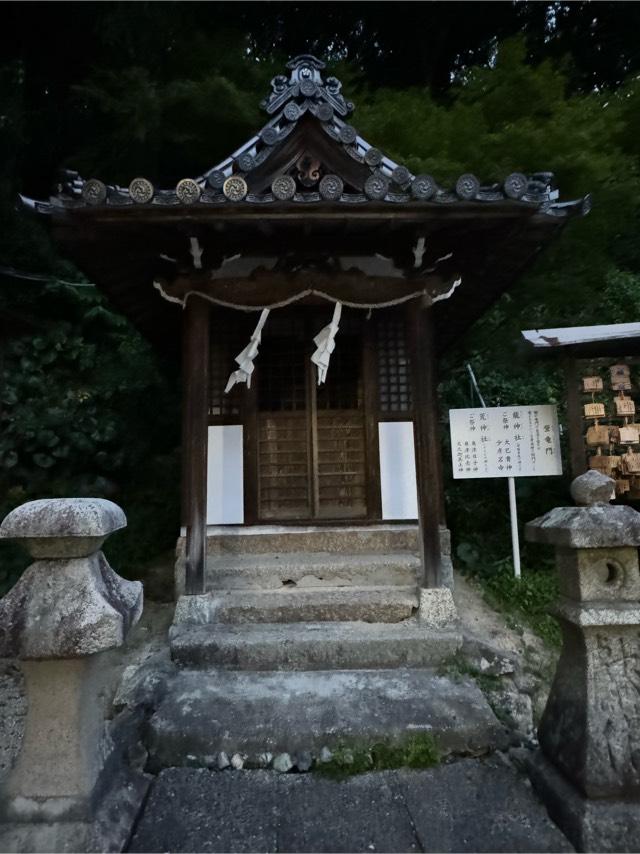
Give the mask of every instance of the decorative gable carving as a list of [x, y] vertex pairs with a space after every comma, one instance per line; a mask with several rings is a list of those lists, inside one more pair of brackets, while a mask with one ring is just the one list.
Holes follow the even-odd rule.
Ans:
[[260, 105], [271, 115], [282, 109], [290, 121], [296, 120], [308, 109], [322, 121], [331, 120], [334, 111], [343, 118], [354, 110], [354, 104], [345, 100], [341, 93], [341, 82], [332, 75], [324, 81], [320, 72], [326, 67], [325, 63], [310, 55], [300, 55], [286, 64], [291, 71], [289, 79], [284, 75], [278, 75], [271, 80], [272, 92]]

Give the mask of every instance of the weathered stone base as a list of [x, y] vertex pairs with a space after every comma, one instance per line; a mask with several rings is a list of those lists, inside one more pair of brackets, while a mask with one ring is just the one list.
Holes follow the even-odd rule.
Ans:
[[107, 677], [110, 652], [103, 652], [83, 658], [21, 662], [28, 698], [27, 716], [22, 747], [0, 799], [0, 820], [21, 822], [84, 821], [92, 811], [92, 800], [104, 761], [111, 750], [109, 740], [104, 737], [107, 699], [111, 693]]
[[578, 851], [589, 852], [640, 852], [640, 802], [634, 801], [587, 799], [555, 769], [553, 765], [539, 751], [526, 758], [525, 765], [535, 789], [545, 804], [551, 817], [570, 840]]
[[433, 629], [455, 628], [458, 623], [458, 615], [451, 590], [447, 587], [440, 587], [436, 588], [422, 588], [419, 592], [419, 605], [418, 618], [420, 622]]
[[0, 851], [22, 854], [45, 852], [122, 852], [126, 847], [152, 778], [139, 772], [123, 773], [113, 780], [108, 792], [101, 799], [92, 820], [65, 821], [19, 822], [0, 823]]

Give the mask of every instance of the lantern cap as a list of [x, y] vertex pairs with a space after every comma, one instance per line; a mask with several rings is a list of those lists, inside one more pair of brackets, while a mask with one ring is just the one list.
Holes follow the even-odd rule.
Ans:
[[616, 506], [609, 503], [613, 495], [615, 481], [594, 469], [573, 480], [571, 488], [572, 497], [583, 506], [556, 508], [528, 523], [524, 528], [527, 541], [574, 549], [634, 547], [640, 546], [640, 514], [628, 506]]

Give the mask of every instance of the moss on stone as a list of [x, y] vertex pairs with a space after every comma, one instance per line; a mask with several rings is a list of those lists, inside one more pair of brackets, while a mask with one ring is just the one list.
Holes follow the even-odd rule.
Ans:
[[340, 744], [332, 752], [332, 757], [329, 761], [314, 766], [317, 772], [335, 779], [343, 779], [347, 777], [371, 771], [389, 770], [399, 768], [430, 768], [440, 763], [441, 753], [435, 736], [430, 733], [419, 733], [397, 742], [377, 742], [371, 745], [359, 744]]

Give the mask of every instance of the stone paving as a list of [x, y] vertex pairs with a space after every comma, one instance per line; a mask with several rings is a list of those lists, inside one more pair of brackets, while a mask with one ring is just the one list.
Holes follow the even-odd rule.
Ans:
[[468, 759], [426, 770], [379, 771], [337, 781], [315, 774], [281, 774], [265, 771], [209, 771], [205, 769], [169, 768], [157, 776], [128, 848], [129, 852], [478, 852], [556, 852], [573, 850], [533, 793], [529, 782], [506, 761], [497, 755], [489, 759]]

